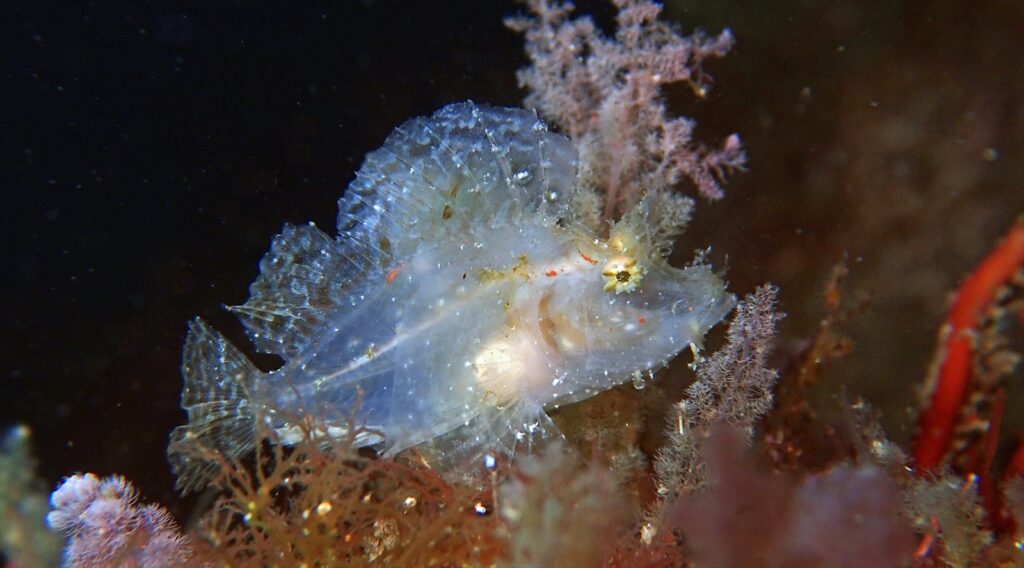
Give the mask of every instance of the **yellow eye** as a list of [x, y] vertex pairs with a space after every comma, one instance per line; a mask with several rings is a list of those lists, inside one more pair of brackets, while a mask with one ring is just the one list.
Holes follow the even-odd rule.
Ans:
[[606, 279], [604, 287], [605, 291], [618, 293], [629, 292], [635, 289], [639, 284], [646, 272], [646, 268], [638, 264], [635, 258], [626, 256], [613, 258], [605, 267], [602, 273]]

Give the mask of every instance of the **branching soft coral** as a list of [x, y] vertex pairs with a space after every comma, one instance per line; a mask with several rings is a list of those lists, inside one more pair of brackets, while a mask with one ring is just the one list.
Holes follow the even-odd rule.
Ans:
[[170, 516], [164, 509], [154, 505], [140, 506], [136, 503], [138, 495], [131, 483], [118, 476], [101, 479], [91, 473], [68, 477], [51, 496], [52, 512], [46, 517], [51, 527], [68, 535], [70, 540], [65, 551], [64, 562], [66, 566], [81, 568], [119, 566], [127, 568], [157, 566], [185, 566], [193, 553], [188, 539], [180, 534]]
[[696, 381], [687, 388], [687, 398], [677, 404], [668, 445], [657, 455], [656, 464], [660, 495], [688, 492], [701, 486], [705, 478], [704, 466], [698, 458], [700, 445], [715, 424], [728, 423], [750, 434], [756, 421], [772, 408], [773, 388], [779, 373], [767, 365], [777, 323], [782, 316], [775, 310], [777, 288], [765, 284], [744, 299], [730, 325], [726, 344], [709, 358], [698, 363]]
[[668, 116], [661, 90], [668, 83], [687, 82], [697, 96], [704, 97], [711, 85], [703, 70], [704, 60], [724, 56], [733, 46], [733, 38], [728, 29], [710, 39], [700, 32], [684, 37], [658, 18], [662, 7], [646, 0], [613, 0], [618, 11], [616, 32], [613, 38], [605, 37], [588, 16], [569, 20], [572, 5], [546, 0], [524, 0], [534, 16], [507, 19], [507, 26], [526, 35], [526, 51], [533, 65], [519, 71], [519, 83], [530, 91], [524, 103], [567, 133], [579, 147], [582, 191], [600, 194], [600, 209], [587, 216], [614, 221], [648, 194], [653, 210], [671, 212], [663, 219], [653, 221], [673, 237], [683, 229], [693, 200], [668, 191], [685, 177], [691, 181], [702, 196], [715, 200], [723, 195], [721, 184], [727, 174], [744, 166], [745, 156], [738, 136], [733, 134], [716, 150], [693, 141], [694, 120]]

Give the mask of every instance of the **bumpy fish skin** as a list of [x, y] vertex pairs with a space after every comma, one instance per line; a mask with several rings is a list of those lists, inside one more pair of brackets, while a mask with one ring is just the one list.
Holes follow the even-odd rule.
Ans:
[[195, 444], [237, 456], [254, 445], [256, 415], [283, 434], [291, 426], [284, 417], [309, 412], [342, 417], [359, 403], [359, 419], [384, 436], [374, 440], [389, 455], [414, 445], [429, 444], [442, 467], [459, 468], [486, 451], [513, 455], [558, 432], [543, 410], [583, 399], [665, 364], [724, 317], [736, 302], [715, 273], [700, 262], [681, 270], [669, 266], [652, 245], [643, 202], [602, 239], [576, 220], [572, 207], [576, 173], [576, 151], [568, 139], [548, 131], [532, 112], [460, 103], [402, 125], [365, 162], [339, 203], [338, 238], [332, 238], [313, 226], [288, 227], [275, 238], [246, 304], [235, 308], [258, 350], [282, 355], [286, 363], [273, 373], [260, 373], [238, 351], [200, 320], [193, 322], [185, 345], [183, 407], [189, 412], [189, 424], [175, 429], [169, 453], [184, 490], [199, 487], [214, 468], [196, 457]]

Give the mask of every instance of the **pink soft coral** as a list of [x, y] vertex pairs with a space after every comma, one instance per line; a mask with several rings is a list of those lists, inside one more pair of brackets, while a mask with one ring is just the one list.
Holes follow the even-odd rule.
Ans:
[[187, 538], [180, 534], [170, 516], [164, 509], [156, 506], [141, 506], [136, 503], [138, 495], [133, 486], [122, 477], [114, 476], [101, 479], [91, 473], [68, 477], [50, 498], [54, 509], [48, 516], [48, 523], [52, 528], [63, 532], [70, 537], [65, 553], [64, 565], [80, 568], [110, 566], [136, 567], [155, 566], [184, 566], [192, 555], [192, 549]]
[[660, 91], [665, 84], [686, 81], [697, 96], [704, 97], [711, 84], [702, 67], [705, 59], [724, 56], [733, 46], [733, 38], [728, 29], [710, 39], [700, 32], [685, 37], [657, 18], [662, 8], [653, 2], [642, 0], [613, 0], [619, 11], [614, 38], [605, 37], [590, 18], [568, 19], [573, 5], [543, 0], [524, 0], [535, 17], [512, 18], [506, 22], [512, 29], [526, 33], [526, 51], [533, 64], [519, 72], [519, 83], [530, 91], [524, 103], [567, 133], [580, 149], [582, 186], [603, 198], [597, 217], [613, 221], [632, 208], [645, 194], [661, 200], [660, 206], [679, 213], [677, 231], [687, 222], [692, 200], [667, 192], [685, 177], [692, 181], [700, 194], [712, 200], [723, 196], [721, 182], [730, 171], [742, 168], [746, 159], [738, 135], [729, 135], [719, 149], [711, 149], [691, 140], [695, 122], [685, 117], [669, 117]]

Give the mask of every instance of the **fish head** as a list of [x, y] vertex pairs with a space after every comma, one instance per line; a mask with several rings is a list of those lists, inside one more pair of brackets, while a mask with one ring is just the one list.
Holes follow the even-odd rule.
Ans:
[[736, 304], [735, 297], [727, 291], [720, 275], [700, 258], [684, 268], [671, 267], [653, 245], [645, 218], [638, 214], [614, 225], [606, 239], [594, 238], [579, 241], [573, 248], [572, 270], [551, 278], [533, 295], [534, 305], [522, 308], [524, 327], [530, 338], [520, 343], [519, 371], [527, 380], [523, 383], [548, 405], [575, 402], [627, 381], [650, 376], [687, 348], [699, 349], [709, 329], [723, 319]]

